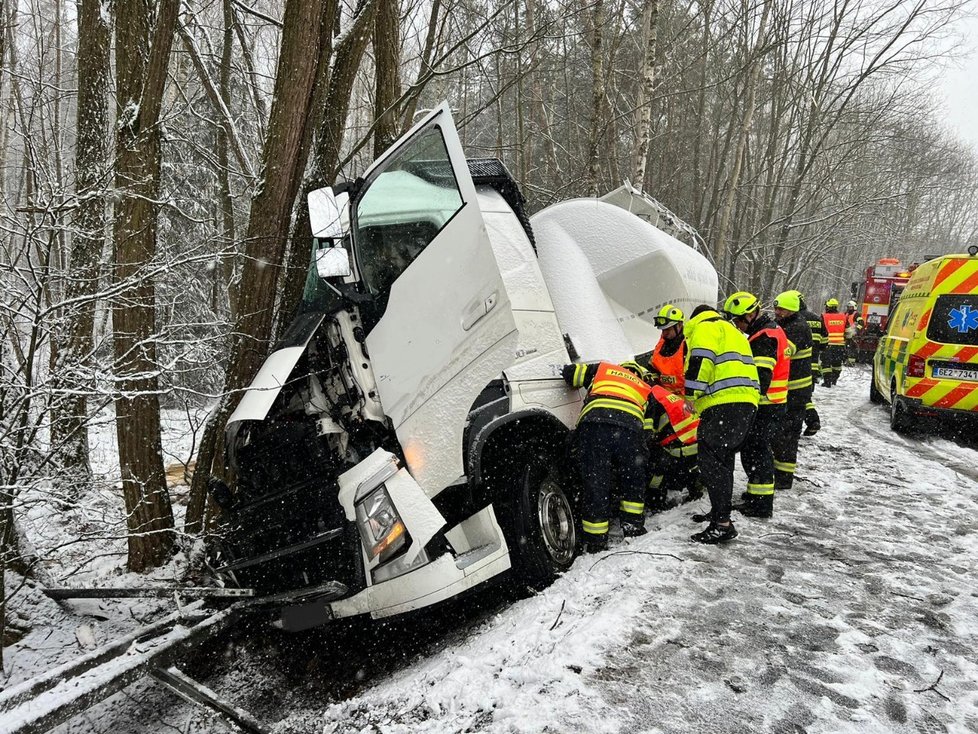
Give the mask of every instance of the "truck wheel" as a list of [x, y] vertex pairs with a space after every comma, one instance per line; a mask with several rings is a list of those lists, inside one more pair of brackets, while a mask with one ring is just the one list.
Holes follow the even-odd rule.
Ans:
[[512, 565], [516, 579], [534, 588], [543, 588], [569, 568], [574, 560], [577, 544], [577, 520], [574, 508], [560, 482], [559, 473], [551, 462], [534, 459], [521, 472], [517, 497], [504, 508], [507, 542], [510, 549]]
[[892, 384], [890, 392], [890, 421], [891, 429], [898, 433], [907, 433], [912, 430], [914, 422], [913, 416], [908, 409], [904, 406], [897, 393], [895, 384]]
[[880, 393], [876, 386], [876, 372], [875, 363], [873, 363], [871, 374], [869, 393], [869, 399], [872, 404], [882, 404], [884, 401], [884, 397], [882, 393]]

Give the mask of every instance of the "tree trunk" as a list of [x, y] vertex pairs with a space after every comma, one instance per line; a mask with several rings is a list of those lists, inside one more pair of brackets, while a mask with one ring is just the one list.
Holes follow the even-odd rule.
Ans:
[[603, 55], [604, 10], [603, 0], [595, 0], [592, 6], [591, 21], [591, 58], [592, 76], [591, 99], [591, 116], [586, 163], [587, 169], [586, 188], [589, 195], [597, 197], [601, 170], [601, 159], [599, 149], [606, 120], [604, 113], [606, 89]]
[[375, 68], [374, 125], [374, 159], [378, 158], [399, 136], [399, 119], [397, 102], [401, 94], [400, 65], [401, 48], [399, 22], [400, 22], [399, 4], [397, 0], [377, 0], [377, 7], [374, 22], [373, 41]]
[[99, 266], [105, 243], [105, 221], [104, 178], [107, 167], [109, 43], [109, 29], [102, 12], [102, 0], [78, 0], [78, 96], [76, 120], [75, 191], [77, 200], [65, 298], [66, 307], [62, 329], [58, 335], [60, 357], [55, 375], [58, 385], [66, 388], [59, 416], [52, 418], [51, 436], [52, 446], [59, 447], [60, 463], [82, 483], [91, 480], [87, 427], [88, 413], [87, 394], [93, 387], [90, 369], [87, 364], [92, 356], [95, 306], [99, 283]]
[[726, 241], [730, 218], [744, 162], [745, 153], [754, 113], [757, 84], [762, 65], [764, 47], [766, 43], [766, 27], [772, 2], [765, 0], [754, 46], [750, 51], [751, 58], [747, 83], [746, 100], [734, 155], [733, 165], [723, 203], [721, 207], [713, 251], [718, 269], [723, 267], [727, 245]]
[[645, 52], [641, 69], [641, 83], [638, 101], [637, 135], [638, 139], [633, 161], [632, 180], [635, 186], [644, 190], [646, 185], [645, 181], [652, 133], [652, 104], [655, 86], [655, 70], [659, 0], [647, 0], [642, 17], [642, 30]]
[[155, 338], [155, 283], [143, 272], [156, 255], [157, 202], [159, 193], [161, 147], [158, 123], [179, 4], [178, 0], [164, 0], [159, 4], [156, 30], [150, 46], [150, 5], [144, 0], [118, 0], [116, 7], [116, 59], [118, 102], [116, 184], [120, 197], [116, 205], [113, 233], [115, 253], [114, 281], [123, 292], [113, 305], [114, 348], [118, 393], [115, 403], [121, 474], [129, 528], [129, 569], [139, 572], [162, 564], [170, 555], [174, 541], [172, 509], [165, 480], [160, 432], [158, 369]]

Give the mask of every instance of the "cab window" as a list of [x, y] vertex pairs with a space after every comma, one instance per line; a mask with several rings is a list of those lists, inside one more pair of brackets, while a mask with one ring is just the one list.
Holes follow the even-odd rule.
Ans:
[[964, 295], [941, 295], [936, 299], [927, 329], [927, 338], [935, 342], [974, 346], [978, 346], [978, 294], [966, 294]]
[[462, 207], [463, 203], [440, 128], [435, 125], [411, 140], [407, 146], [384, 164], [357, 202], [353, 235], [360, 272], [368, 291], [380, 301], [385, 301], [392, 284], [424, 250]]

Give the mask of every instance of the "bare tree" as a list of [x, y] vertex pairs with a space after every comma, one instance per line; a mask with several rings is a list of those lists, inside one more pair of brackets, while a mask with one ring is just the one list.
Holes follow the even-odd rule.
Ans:
[[113, 303], [114, 347], [118, 392], [115, 404], [121, 475], [130, 531], [128, 564], [134, 572], [158, 566], [169, 557], [173, 544], [173, 516], [165, 478], [160, 434], [159, 383], [156, 342], [156, 290], [154, 280], [145, 271], [157, 254], [157, 209], [161, 158], [159, 120], [172, 42], [177, 20], [178, 0], [164, 0], [159, 4], [155, 31], [150, 42], [151, 5], [141, 0], [119, 0], [115, 6], [117, 93], [116, 187], [118, 192], [113, 225], [114, 257], [114, 281], [122, 290]]

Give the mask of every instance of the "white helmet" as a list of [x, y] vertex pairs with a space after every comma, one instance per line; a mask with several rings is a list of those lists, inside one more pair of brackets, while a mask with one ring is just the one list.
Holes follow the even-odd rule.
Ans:
[[857, 305], [855, 301], [853, 300], [849, 300], [846, 307], [855, 309]]

